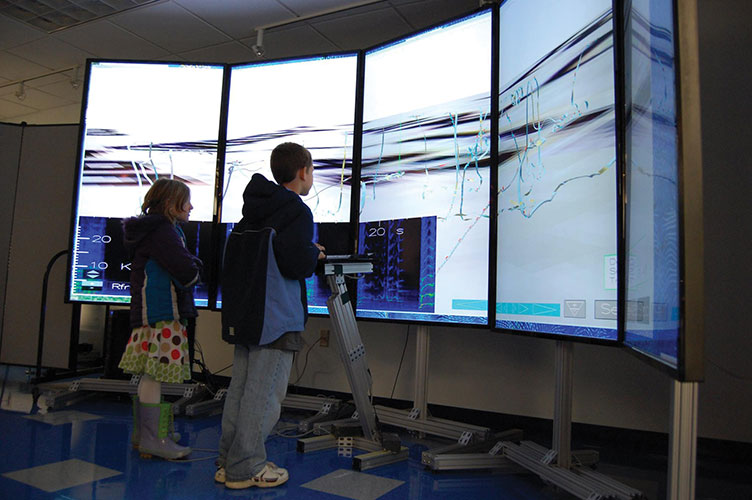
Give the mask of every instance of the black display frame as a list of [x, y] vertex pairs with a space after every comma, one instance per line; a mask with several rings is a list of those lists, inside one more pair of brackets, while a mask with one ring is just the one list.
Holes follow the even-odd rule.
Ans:
[[[496, 204], [494, 209], [491, 229], [495, 246], [489, 246], [489, 250], [492, 254], [490, 264], [494, 265], [494, 273], [489, 280], [489, 299], [493, 287], [493, 303], [489, 302], [489, 324], [491, 331], [520, 337], [537, 338], [564, 341], [571, 341], [579, 343], [612, 347], [622, 347], [622, 341], [621, 312], [622, 308], [619, 302], [619, 291], [623, 278], [623, 274], [619, 274], [619, 266], [624, 260], [619, 252], [619, 245], [622, 228], [622, 180], [624, 164], [621, 158], [622, 144], [624, 134], [623, 123], [623, 113], [619, 112], [623, 99], [620, 93], [623, 70], [619, 54], [619, 47], [621, 43], [618, 33], [616, 11], [621, 0], [612, 0], [613, 41], [614, 45], [613, 56], [614, 72], [615, 140], [616, 172], [616, 209], [617, 219], [616, 223], [617, 249], [617, 318], [616, 339], [604, 339], [582, 336], [500, 328], [496, 326], [496, 286], [498, 271], [496, 264], [498, 252], [498, 194], [491, 196]], [[492, 173], [495, 177], [492, 183], [496, 193], [498, 189], [498, 128], [495, 142], [497, 150], [496, 160], [496, 167], [492, 169]], [[495, 100], [497, 104], [496, 116], [497, 128], [499, 112], [498, 105], [500, 84], [497, 80], [495, 91]], [[500, 23], [500, 9], [509, 0], [502, 0], [494, 9]], [[500, 47], [497, 47], [497, 56], [494, 62], [498, 74]], [[496, 32], [498, 36], [499, 25], [496, 25]]]

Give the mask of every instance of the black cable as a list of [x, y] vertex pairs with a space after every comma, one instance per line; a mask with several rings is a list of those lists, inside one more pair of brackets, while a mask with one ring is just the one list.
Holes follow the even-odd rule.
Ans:
[[292, 385], [296, 385], [302, 378], [304, 374], [307, 367], [309, 354], [312, 349], [320, 343], [317, 341], [313, 343], [312, 343], [307, 350], [305, 354], [304, 366], [299, 376], [295, 382], [294, 381]]
[[409, 326], [408, 324], [405, 339], [405, 340], [399, 365], [390, 396], [390, 400], [393, 397], [398, 379], [403, 363], [405, 353], [408, 342], [409, 336]]
[[18, 145], [18, 158], [17, 165], [13, 198], [13, 204], [11, 208], [8, 249], [8, 256], [6, 264], [6, 278], [4, 283], [3, 298], [3, 307], [0, 308], [0, 354], [2, 351], [2, 346], [3, 332], [2, 325], [4, 321], [5, 309], [5, 301], [7, 301], [8, 291], [8, 276], [10, 276], [10, 271], [11, 263], [10, 258], [13, 245], [13, 234], [19, 186], [19, 180], [21, 173], [23, 150], [23, 146], [25, 130], [27, 123], [24, 121], [20, 123], [21, 128]]
[[214, 375], [216, 375], [232, 367], [234, 365], [232, 364], [229, 365], [214, 373]]

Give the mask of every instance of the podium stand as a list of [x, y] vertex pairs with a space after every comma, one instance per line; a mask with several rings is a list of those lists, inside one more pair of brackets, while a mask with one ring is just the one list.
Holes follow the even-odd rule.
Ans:
[[[324, 262], [324, 273], [332, 293], [327, 302], [333, 332], [337, 340], [340, 355], [353, 396], [356, 411], [348, 422], [331, 422], [332, 434], [298, 440], [298, 451], [305, 452], [337, 447], [339, 456], [352, 456], [352, 449], [362, 449], [369, 453], [353, 457], [353, 468], [360, 471], [383, 465], [402, 461], [408, 459], [408, 448], [401, 445], [398, 437], [391, 433], [382, 434], [378, 424], [376, 412], [371, 400], [372, 379], [368, 366], [365, 348], [362, 342], [354, 315], [351, 298], [346, 286], [346, 277], [369, 273], [373, 271], [372, 261], [355, 259], [349, 260], [338, 260]], [[353, 426], [352, 422], [358, 422], [360, 426]]]

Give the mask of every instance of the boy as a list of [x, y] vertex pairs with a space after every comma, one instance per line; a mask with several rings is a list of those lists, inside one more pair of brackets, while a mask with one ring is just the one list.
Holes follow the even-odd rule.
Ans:
[[223, 339], [235, 345], [232, 380], [224, 404], [218, 464], [215, 480], [232, 489], [278, 486], [286, 482], [289, 476], [286, 470], [266, 461], [265, 440], [278, 420], [282, 401], [286, 393], [294, 353], [302, 348], [301, 332], [307, 319], [307, 304], [305, 278], [312, 275], [319, 259], [325, 258], [324, 248], [313, 241], [313, 218], [310, 210], [300, 197], [309, 194], [313, 181], [313, 164], [309, 151], [300, 145], [288, 142], [279, 145], [272, 151], [270, 163], [276, 184], [259, 174], [254, 175], [244, 191], [243, 216], [228, 240], [223, 271]]

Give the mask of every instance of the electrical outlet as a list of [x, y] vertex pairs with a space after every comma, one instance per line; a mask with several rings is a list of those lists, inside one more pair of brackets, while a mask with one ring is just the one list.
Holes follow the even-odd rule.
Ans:
[[330, 331], [327, 329], [321, 329], [320, 332], [320, 337], [319, 341], [321, 347], [328, 347], [329, 345], [329, 337]]

